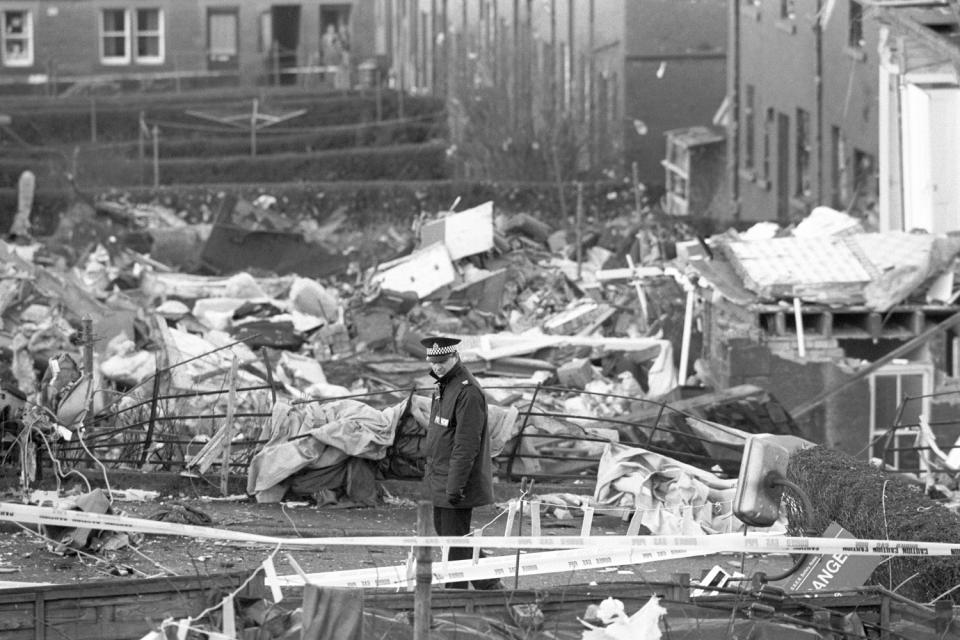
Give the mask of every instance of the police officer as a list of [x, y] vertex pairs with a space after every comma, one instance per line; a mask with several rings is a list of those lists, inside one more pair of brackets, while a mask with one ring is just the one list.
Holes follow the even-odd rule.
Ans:
[[[443, 536], [464, 536], [471, 533], [472, 508], [493, 503], [493, 493], [486, 397], [479, 383], [461, 362], [457, 347], [459, 339], [437, 336], [420, 341], [426, 349], [426, 358], [437, 386], [432, 399], [426, 442], [427, 463], [424, 476], [426, 487], [433, 505], [434, 525], [437, 534]], [[464, 560], [473, 557], [470, 547], [450, 547], [449, 560]], [[504, 588], [498, 579], [471, 581], [475, 589], [493, 589]], [[467, 588], [467, 582], [447, 583], [449, 588]]]

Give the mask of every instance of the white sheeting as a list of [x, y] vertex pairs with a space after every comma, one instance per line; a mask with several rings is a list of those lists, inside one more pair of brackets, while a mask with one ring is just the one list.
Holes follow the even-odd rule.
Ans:
[[[331, 402], [302, 404], [293, 406], [278, 403], [273, 412], [269, 441], [251, 461], [248, 470], [247, 492], [255, 495], [260, 502], [280, 500], [279, 487], [283, 480], [303, 469], [320, 469], [340, 463], [348, 456], [377, 460], [382, 459], [393, 440], [399, 418], [406, 401], [380, 411], [356, 400], [345, 399]], [[307, 436], [291, 440], [295, 436]]]
[[641, 522], [654, 534], [701, 535], [705, 533], [725, 533], [739, 530], [744, 525], [732, 515], [732, 505], [737, 480], [720, 478], [713, 474], [662, 455], [639, 448], [611, 442], [606, 447], [600, 461], [594, 499], [597, 508], [615, 507], [641, 511]]

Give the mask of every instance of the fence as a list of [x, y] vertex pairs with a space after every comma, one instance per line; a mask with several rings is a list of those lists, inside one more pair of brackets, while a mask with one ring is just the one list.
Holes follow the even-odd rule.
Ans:
[[[162, 393], [163, 382], [174, 368], [189, 363], [192, 359], [159, 370], [152, 379], [123, 395], [127, 404], [111, 412], [84, 420], [85, 435], [72, 442], [60, 442], [55, 452], [47, 445], [49, 455], [79, 466], [89, 459], [111, 468], [149, 468], [169, 471], [218, 468], [223, 474], [225, 464], [229, 471], [243, 472], [259, 448], [267, 442], [265, 427], [271, 417], [276, 387], [271, 379], [262, 385], [238, 387], [235, 377], [222, 383], [219, 389], [176, 393]], [[532, 392], [530, 400], [517, 416], [519, 426], [498, 458], [500, 476], [508, 480], [524, 477], [555, 480], [596, 478], [599, 461], [598, 449], [611, 440], [576, 422], [615, 428], [621, 435], [617, 438], [690, 463], [704, 465], [718, 462], [716, 456], [705, 455], [705, 445], [730, 449], [733, 462], [739, 460], [739, 447], [689, 432], [671, 423], [671, 418], [680, 418], [682, 423], [693, 416], [672, 409], [666, 403], [628, 396], [540, 385], [488, 386], [489, 391]], [[537, 405], [547, 392], [557, 397], [574, 395], [591, 397], [601, 402], [623, 402], [657, 407], [657, 417], [650, 425], [617, 417], [602, 417], [545, 411]], [[376, 404], [430, 392], [427, 388], [410, 387], [319, 399], [298, 400], [295, 404], [332, 402], [345, 399], [374, 398]], [[189, 411], [191, 400], [213, 397], [232, 397], [225, 411]], [[561, 422], [563, 432], [551, 433], [537, 427], [538, 419]], [[213, 435], [205, 440], [185, 435], [204, 431], [207, 422]], [[237, 410], [241, 403], [264, 406], [262, 410]], [[532, 463], [541, 470], [533, 472], [526, 468]], [[565, 469], [550, 471], [560, 461]], [[224, 437], [232, 430], [238, 437]]]

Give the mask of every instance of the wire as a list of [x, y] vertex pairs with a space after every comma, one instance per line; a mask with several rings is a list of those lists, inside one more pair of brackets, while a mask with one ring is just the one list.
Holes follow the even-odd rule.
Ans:
[[[59, 547], [62, 543], [53, 539], [16, 521], [15, 524], [28, 533], [45, 541]], [[92, 560], [96, 564], [104, 564], [108, 562], [105, 559], [94, 555], [81, 549], [70, 547], [70, 550], [81, 557], [86, 557]], [[145, 577], [147, 574], [133, 567], [129, 567], [134, 571], [140, 574]], [[102, 573], [112, 576], [113, 574], [96, 569]]]
[[84, 428], [82, 427], [75, 432], [84, 450], [97, 465], [101, 468], [107, 492], [107, 496], [110, 503], [113, 503], [113, 498], [107, 470], [101, 461], [95, 457], [85, 443], [83, 437]]
[[92, 488], [88, 479], [81, 473], [75, 469], [71, 469], [65, 472], [63, 471], [62, 466], [59, 460], [53, 453], [49, 441], [43, 431], [34, 425], [30, 425], [29, 429], [36, 431], [40, 436], [46, 447], [49, 456], [55, 466], [57, 481], [57, 492], [60, 493], [61, 489], [61, 478], [66, 478], [68, 475], [75, 474], [81, 478], [86, 486], [87, 492], [91, 492]]
[[[263, 563], [268, 561], [272, 561], [283, 545], [278, 543], [275, 548], [257, 569], [252, 572], [231, 594], [221, 600], [221, 602], [205, 609], [195, 616], [190, 616], [186, 618], [188, 626], [192, 622], [198, 621], [221, 607], [227, 599], [235, 597], [239, 593], [252, 581], [259, 572], [263, 570]], [[165, 622], [161, 629], [173, 626], [171, 623]]]

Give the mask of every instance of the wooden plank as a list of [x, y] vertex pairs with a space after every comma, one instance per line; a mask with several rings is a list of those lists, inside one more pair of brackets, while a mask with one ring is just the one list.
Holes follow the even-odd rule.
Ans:
[[225, 426], [220, 475], [220, 491], [223, 496], [228, 496], [228, 485], [230, 468], [231, 448], [232, 440], [234, 432], [234, 416], [236, 403], [238, 362], [237, 356], [233, 355], [229, 378], [228, 402], [225, 420]]
[[44, 597], [42, 593], [36, 593], [34, 601], [34, 636], [35, 640], [45, 640], [46, 634], [46, 614]]

